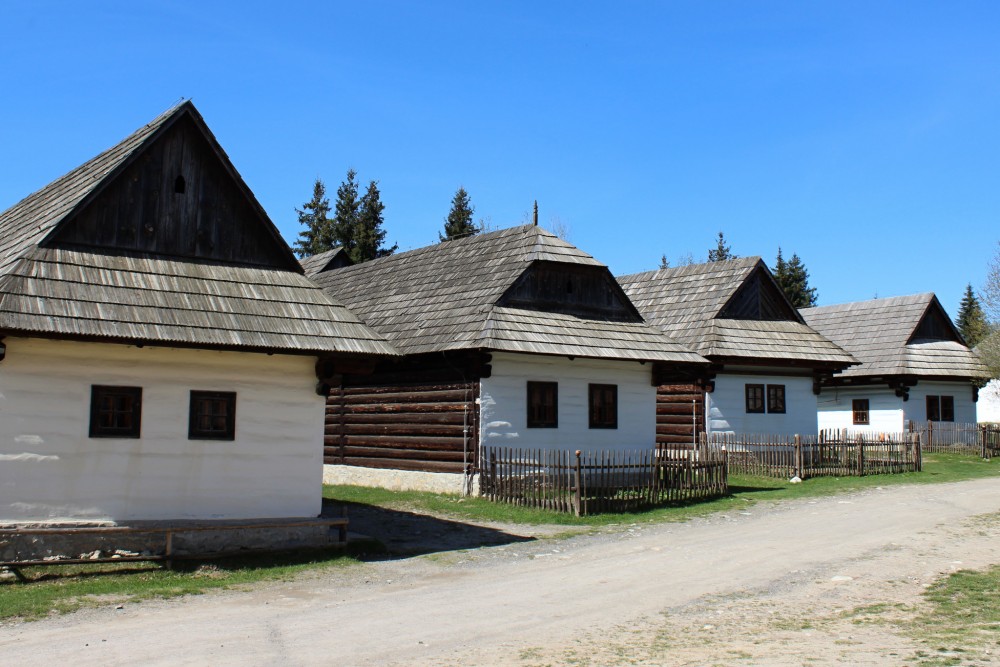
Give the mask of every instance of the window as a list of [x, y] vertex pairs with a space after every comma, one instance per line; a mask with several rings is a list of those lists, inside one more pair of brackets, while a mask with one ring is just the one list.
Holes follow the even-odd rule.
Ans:
[[229, 392], [190, 391], [189, 439], [198, 440], [227, 440], [231, 441], [235, 439], [235, 422], [236, 392]]
[[90, 425], [89, 434], [90, 438], [140, 438], [141, 427], [142, 387], [132, 387], [92, 385]]
[[926, 397], [927, 421], [935, 421], [954, 422], [954, 396], [939, 396], [929, 395]]
[[746, 413], [765, 413], [764, 395], [765, 385], [761, 384], [745, 384], [746, 408]]
[[858, 425], [866, 425], [870, 423], [869, 408], [869, 399], [853, 399], [852, 404], [853, 424]]
[[597, 384], [589, 384], [589, 428], [594, 429], [617, 429], [617, 385]]
[[767, 413], [780, 413], [782, 414], [786, 412], [785, 403], [785, 385], [775, 385], [767, 384]]
[[557, 393], [558, 384], [554, 382], [540, 382], [528, 381], [527, 386], [527, 428], [558, 428]]

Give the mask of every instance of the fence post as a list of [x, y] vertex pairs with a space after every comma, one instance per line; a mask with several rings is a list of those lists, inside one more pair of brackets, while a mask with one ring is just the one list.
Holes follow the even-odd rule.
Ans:
[[932, 421], [928, 420], [927, 423], [927, 441], [928, 439], [927, 445], [933, 449], [934, 442], [933, 437], [933, 431], [934, 429]]
[[794, 434], [795, 476], [799, 477], [799, 479], [805, 479], [804, 470], [801, 438], [800, 434]]
[[922, 457], [921, 434], [916, 432], [913, 436], [915, 440], [914, 444], [915, 452], [915, 466], [916, 472], [922, 472]]
[[858, 476], [864, 476], [864, 437], [862, 434], [858, 434], [857, 438], [856, 438], [858, 446], [858, 457], [857, 461], [858, 467]]
[[575, 453], [576, 460], [575, 471], [575, 513], [578, 517], [582, 515], [582, 491], [581, 454], [581, 450], [576, 450]]

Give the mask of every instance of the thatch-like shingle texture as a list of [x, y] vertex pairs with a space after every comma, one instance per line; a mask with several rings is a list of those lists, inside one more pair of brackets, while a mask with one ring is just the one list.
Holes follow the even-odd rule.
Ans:
[[[198, 123], [204, 123], [191, 103], [185, 103], [165, 113], [116, 145], [0, 214], [0, 332], [151, 344], [167, 344], [299, 353], [335, 352], [395, 355], [393, 347], [345, 308], [297, 272], [136, 254], [107, 249], [78, 250], [45, 246], [45, 239], [97, 189], [143, 149], [175, 114], [191, 113]], [[229, 160], [220, 150], [218, 159]]]
[[761, 267], [766, 268], [759, 256], [691, 265], [622, 276], [618, 279], [626, 293], [647, 320], [659, 327], [677, 341], [687, 344], [704, 356], [763, 360], [829, 363], [846, 365], [855, 362], [851, 355], [804, 323], [797, 320], [752, 320], [719, 318], [719, 313], [748, 278]]
[[987, 370], [976, 353], [962, 343], [951, 340], [910, 340], [928, 309], [941, 307], [933, 292], [913, 295], [878, 299], [804, 309], [800, 311], [808, 323], [824, 335], [851, 352], [863, 364], [843, 372], [844, 376], [915, 375], [920, 376], [954, 376], [958, 378], [987, 377]]
[[606, 267], [589, 255], [536, 226], [521, 226], [439, 244], [316, 275], [315, 280], [337, 299], [359, 314], [365, 322], [388, 338], [402, 353], [411, 354], [464, 349], [483, 349], [600, 358], [705, 363], [704, 359], [644, 322], [615, 322], [582, 318], [571, 315], [495, 305], [503, 294], [534, 261], [546, 261], [594, 267], [606, 271]]

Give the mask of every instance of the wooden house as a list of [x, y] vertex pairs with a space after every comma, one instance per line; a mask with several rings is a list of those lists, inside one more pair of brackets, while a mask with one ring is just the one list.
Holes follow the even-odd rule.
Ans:
[[978, 357], [967, 345], [934, 294], [919, 294], [804, 309], [800, 312], [810, 325], [854, 355], [862, 364], [824, 381], [819, 404], [819, 423], [822, 428], [839, 428], [875, 432], [899, 432], [908, 427], [910, 421], [975, 422], [978, 388], [989, 374]]
[[[710, 376], [698, 386], [661, 386], [661, 404], [673, 400], [678, 412], [682, 400], [689, 405], [694, 400], [697, 420], [707, 432], [794, 434], [815, 434], [817, 427], [817, 397], [820, 381], [856, 362], [851, 355], [807, 325], [776, 284], [768, 268], [758, 256], [658, 270], [618, 277], [627, 295], [646, 318], [676, 340], [688, 345], [711, 362]], [[663, 423], [664, 438], [674, 426]], [[690, 419], [690, 406], [683, 417]]]
[[706, 360], [645, 322], [606, 267], [591, 256], [536, 226], [522, 226], [441, 243], [345, 268], [318, 273], [313, 277], [331, 296], [344, 303], [399, 350], [403, 359], [378, 362], [370, 375], [336, 374], [330, 378], [325, 447], [326, 479], [456, 490], [475, 473], [480, 447], [495, 446], [588, 450], [653, 447], [656, 436], [656, 382], [664, 378], [688, 380], [701, 372]]
[[310, 278], [319, 273], [351, 265], [352, 263], [346, 252], [340, 246], [327, 251], [299, 259], [299, 262], [305, 275]]
[[321, 439], [325, 396], [317, 395], [316, 367], [352, 367], [376, 355], [394, 355], [393, 347], [302, 275], [301, 267], [192, 104], [188, 101], [166, 112], [113, 147], [0, 213], [0, 523], [316, 517], [321, 507]]

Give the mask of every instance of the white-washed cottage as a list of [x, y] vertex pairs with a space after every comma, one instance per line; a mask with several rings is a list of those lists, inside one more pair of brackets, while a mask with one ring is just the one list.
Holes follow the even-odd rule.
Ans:
[[808, 324], [853, 354], [862, 363], [824, 382], [818, 406], [820, 427], [873, 432], [899, 432], [909, 427], [909, 422], [975, 422], [978, 389], [988, 376], [987, 370], [975, 352], [969, 348], [934, 294], [922, 294], [885, 298], [804, 309], [800, 311]]
[[[673, 400], [677, 411], [682, 410], [678, 395], [686, 401], [696, 400], [697, 417], [708, 433], [816, 434], [817, 395], [821, 381], [857, 362], [850, 354], [808, 326], [780, 289], [764, 262], [758, 256], [658, 270], [618, 277], [626, 293], [646, 319], [679, 342], [688, 345], [711, 362], [710, 374], [698, 386], [661, 386], [661, 404]], [[666, 432], [678, 427], [668, 424], [664, 415], [660, 428]], [[689, 419], [690, 407], [683, 418]]]
[[0, 523], [316, 517], [321, 510], [322, 439], [325, 396], [318, 395], [316, 368], [363, 363], [373, 355], [394, 355], [393, 347], [302, 275], [302, 269], [192, 104], [185, 101], [119, 143], [0, 214]]
[[691, 381], [707, 365], [704, 359], [645, 322], [606, 267], [591, 256], [536, 226], [522, 226], [442, 243], [315, 275], [313, 279], [392, 343], [404, 355], [400, 360], [377, 362], [369, 375], [330, 374], [325, 457], [328, 480], [459, 490], [474, 475], [481, 447], [494, 446], [593, 450], [653, 447], [656, 440], [656, 382], [672, 379]]

